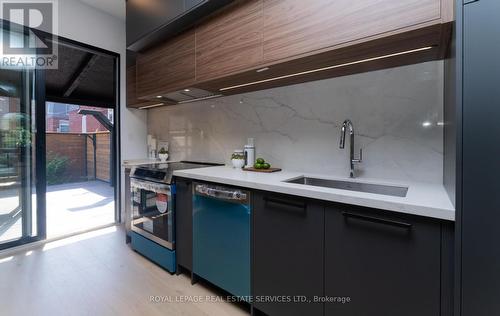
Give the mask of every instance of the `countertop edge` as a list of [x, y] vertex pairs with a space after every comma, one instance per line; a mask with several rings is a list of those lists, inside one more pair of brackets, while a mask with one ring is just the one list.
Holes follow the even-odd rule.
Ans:
[[396, 202], [386, 201], [362, 197], [355, 197], [332, 192], [328, 193], [317, 191], [311, 188], [306, 189], [300, 188], [291, 188], [274, 184], [269, 184], [257, 183], [243, 180], [227, 178], [219, 176], [196, 174], [192, 172], [199, 169], [192, 170], [179, 170], [174, 172], [174, 176], [196, 180], [218, 183], [252, 189], [279, 193], [325, 201], [372, 208], [406, 214], [426, 217], [455, 222], [455, 209], [445, 209], [401, 202]]

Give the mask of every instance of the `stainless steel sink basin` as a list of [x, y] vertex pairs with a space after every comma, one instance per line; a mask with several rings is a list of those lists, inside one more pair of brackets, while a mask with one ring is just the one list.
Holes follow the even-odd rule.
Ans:
[[283, 182], [291, 183], [314, 186], [331, 188], [354, 191], [400, 197], [406, 197], [408, 189], [408, 187], [404, 187], [396, 186], [373, 184], [357, 182], [337, 180], [332, 180], [316, 178], [306, 177], [297, 178], [286, 180]]

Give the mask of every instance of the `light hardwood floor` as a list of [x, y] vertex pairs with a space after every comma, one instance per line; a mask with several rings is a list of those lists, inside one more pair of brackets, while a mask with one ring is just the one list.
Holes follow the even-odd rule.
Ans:
[[225, 302], [151, 302], [150, 296], [169, 297], [173, 300], [185, 300], [191, 297], [204, 297], [220, 294], [205, 286], [198, 284], [191, 286], [189, 277], [185, 275], [176, 276], [168, 273], [133, 251], [124, 243], [124, 230], [119, 225], [53, 242], [32, 250], [20, 252], [6, 257], [0, 255], [0, 315], [121, 315], [215, 315], [219, 316], [232, 315], [249, 315], [241, 306]]

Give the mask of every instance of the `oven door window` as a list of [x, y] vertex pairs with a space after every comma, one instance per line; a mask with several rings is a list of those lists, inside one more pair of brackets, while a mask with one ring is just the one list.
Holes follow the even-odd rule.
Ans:
[[173, 220], [174, 218], [173, 203], [170, 191], [162, 190], [159, 192], [142, 188], [132, 187], [132, 217], [132, 229], [137, 232], [171, 249], [174, 242]]

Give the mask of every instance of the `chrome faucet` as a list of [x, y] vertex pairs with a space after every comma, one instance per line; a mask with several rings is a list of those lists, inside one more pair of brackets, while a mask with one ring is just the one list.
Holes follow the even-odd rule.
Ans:
[[350, 140], [350, 177], [354, 179], [354, 164], [357, 163], [361, 163], [362, 161], [362, 149], [360, 149], [360, 152], [359, 159], [355, 159], [354, 156], [354, 128], [352, 122], [349, 120], [345, 120], [342, 125], [341, 131], [340, 142], [340, 149], [344, 149], [345, 147], [346, 129], [349, 128]]

